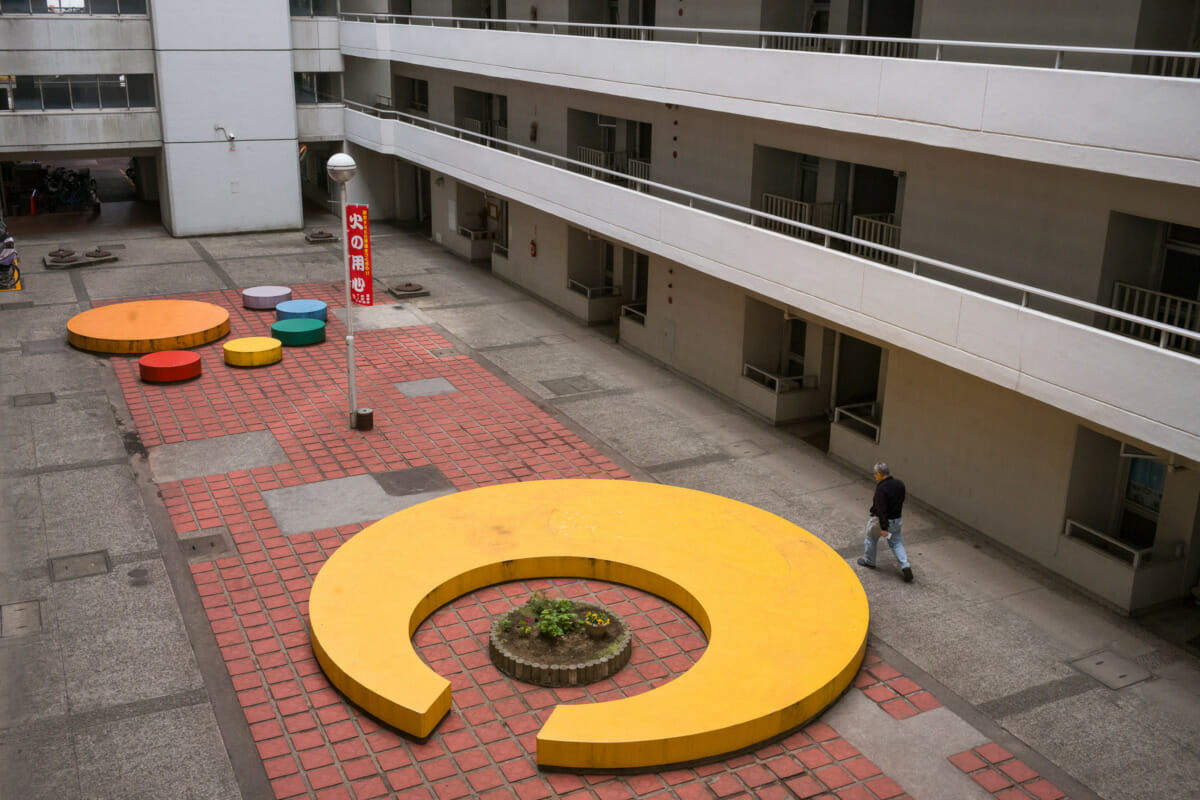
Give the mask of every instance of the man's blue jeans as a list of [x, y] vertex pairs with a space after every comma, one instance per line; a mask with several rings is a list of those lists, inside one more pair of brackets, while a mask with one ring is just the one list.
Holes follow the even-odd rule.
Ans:
[[[889, 535], [886, 540], [892, 551], [898, 560], [902, 569], [910, 567], [901, 536], [902, 518], [889, 519], [888, 530]], [[876, 559], [878, 542], [881, 536], [881, 530], [878, 518], [872, 516], [867, 523], [864, 558], [867, 563], [873, 567], [876, 563]]]

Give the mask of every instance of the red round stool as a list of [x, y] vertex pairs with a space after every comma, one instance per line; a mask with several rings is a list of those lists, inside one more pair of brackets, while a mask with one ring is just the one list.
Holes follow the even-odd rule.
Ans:
[[198, 354], [192, 351], [167, 350], [145, 354], [138, 359], [139, 373], [142, 380], [148, 382], [162, 383], [180, 381], [198, 377], [201, 373], [201, 361]]

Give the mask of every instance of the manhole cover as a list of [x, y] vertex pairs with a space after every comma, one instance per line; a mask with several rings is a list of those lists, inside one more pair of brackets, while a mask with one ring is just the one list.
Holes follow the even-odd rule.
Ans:
[[751, 457], [761, 455], [766, 451], [750, 440], [743, 440], [725, 445], [722, 449], [730, 455], [736, 457]]
[[1070, 663], [1076, 669], [1096, 679], [1111, 689], [1119, 689], [1150, 678], [1152, 674], [1133, 661], [1121, 657], [1109, 651], [1102, 651]]
[[191, 562], [197, 562], [213, 560], [233, 551], [233, 546], [227, 530], [224, 528], [203, 530], [200, 535], [180, 539], [179, 544], [184, 556]]
[[565, 378], [541, 381], [542, 385], [549, 391], [558, 396], [584, 393], [598, 390], [600, 387], [587, 377], [582, 375]]
[[8, 604], [0, 606], [0, 638], [13, 638], [31, 635], [40, 632], [42, 628], [40, 612], [40, 602], [35, 600]]
[[110, 565], [107, 550], [91, 552], [49, 559], [51, 580], [57, 582], [97, 575], [105, 574], [110, 571]]
[[40, 405], [52, 404], [56, 402], [56, 398], [53, 392], [45, 392], [43, 393], [33, 393], [13, 396], [12, 403], [14, 407], [24, 407]]

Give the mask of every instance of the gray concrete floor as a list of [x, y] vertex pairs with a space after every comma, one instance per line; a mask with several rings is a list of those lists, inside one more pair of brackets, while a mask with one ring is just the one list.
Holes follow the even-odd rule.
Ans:
[[[107, 362], [63, 346], [66, 320], [95, 300], [273, 283], [338, 280], [335, 249], [305, 244], [298, 232], [175, 240], [151, 226], [90, 228], [82, 219], [70, 230], [15, 230], [25, 269], [26, 291], [0, 296], [0, 429], [4, 451], [0, 481], [0, 798], [148, 797], [267, 797], [271, 793], [162, 503], [152, 488], [150, 465], [127, 434], [127, 410]], [[857, 741], [875, 742], [878, 762], [907, 777], [916, 797], [937, 797], [940, 764], [923, 765], [922, 737], [982, 737], [1003, 745], [1076, 798], [1194, 798], [1200, 769], [1200, 662], [1188, 642], [1200, 633], [1200, 614], [1183, 606], [1138, 620], [1125, 619], [1068, 587], [1062, 581], [917, 502], [906, 507], [904, 535], [917, 580], [905, 585], [882, 552], [880, 570], [860, 574], [872, 606], [872, 646], [934, 693], [947, 708], [925, 721], [929, 732], [897, 742], [875, 706], [834, 707], [829, 718]], [[773, 428], [711, 393], [619, 346], [611, 329], [585, 327], [412, 234], [378, 225], [373, 238], [376, 276], [389, 284], [413, 280], [431, 292], [404, 305], [640, 478], [704, 490], [757, 505], [809, 529], [853, 563], [859, 551], [872, 486], [864, 465], [843, 466], [801, 440], [821, 427]], [[41, 270], [41, 255], [57, 247], [87, 248], [119, 244], [117, 263], [63, 273]], [[1100, 652], [1145, 671], [1145, 680], [1113, 690], [1072, 664]], [[52, 581], [48, 559], [107, 550], [108, 571], [102, 579]], [[50, 392], [54, 403], [14, 406], [13, 397]], [[325, 217], [310, 226], [337, 225]]]

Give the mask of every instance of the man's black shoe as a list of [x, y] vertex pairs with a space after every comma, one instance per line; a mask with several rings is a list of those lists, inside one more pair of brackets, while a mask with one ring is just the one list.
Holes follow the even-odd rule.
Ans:
[[860, 565], [872, 569], [876, 568], [876, 564], [871, 564], [867, 562], [864, 557], [860, 557], [856, 562]]
[[903, 578], [906, 583], [913, 582], [913, 573], [910, 567], [904, 567], [902, 570]]

